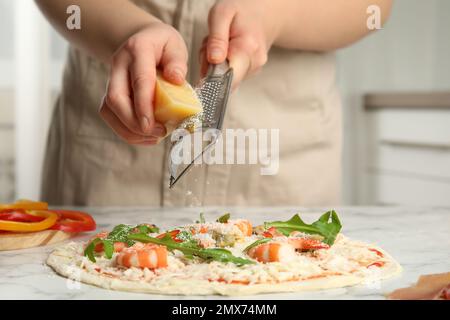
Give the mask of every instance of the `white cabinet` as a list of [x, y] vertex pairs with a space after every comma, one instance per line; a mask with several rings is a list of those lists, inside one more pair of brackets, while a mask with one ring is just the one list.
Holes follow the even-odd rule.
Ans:
[[377, 94], [367, 95], [365, 99], [366, 121], [366, 142], [361, 151], [363, 164], [363, 170], [360, 183], [363, 202], [373, 204], [433, 205], [450, 205], [450, 93], [444, 93], [410, 94], [406, 93], [392, 94]]

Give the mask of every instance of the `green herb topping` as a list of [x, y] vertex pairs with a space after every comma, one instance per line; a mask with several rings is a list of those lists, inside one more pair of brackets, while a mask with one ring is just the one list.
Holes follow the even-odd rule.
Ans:
[[329, 245], [333, 244], [337, 235], [340, 231], [342, 227], [341, 223], [338, 217], [336, 212], [334, 210], [324, 213], [318, 220], [311, 224], [307, 224], [302, 220], [298, 214], [294, 215], [290, 220], [286, 221], [282, 221], [266, 222], [264, 225], [266, 229], [273, 227], [278, 231], [284, 235], [289, 236], [291, 232], [296, 231], [303, 232], [309, 234], [317, 234], [323, 236], [324, 238], [323, 242]]

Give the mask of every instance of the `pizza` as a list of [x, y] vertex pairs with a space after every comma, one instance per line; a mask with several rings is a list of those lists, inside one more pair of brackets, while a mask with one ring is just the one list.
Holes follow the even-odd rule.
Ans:
[[400, 265], [385, 251], [377, 246], [350, 239], [341, 233], [342, 226], [336, 211], [329, 211], [320, 216], [318, 220], [310, 224], [303, 221], [298, 214], [285, 221], [270, 221], [255, 227], [247, 219], [232, 219], [228, 213], [213, 221], [205, 221], [203, 214], [196, 222], [162, 231], [155, 224], [117, 225], [109, 232], [101, 232], [87, 242], [71, 242], [56, 248], [47, 259], [47, 264], [61, 275], [73, 280], [113, 290], [176, 295], [245, 295], [275, 292], [292, 292], [342, 287], [382, 280], [398, 274], [401, 270]]

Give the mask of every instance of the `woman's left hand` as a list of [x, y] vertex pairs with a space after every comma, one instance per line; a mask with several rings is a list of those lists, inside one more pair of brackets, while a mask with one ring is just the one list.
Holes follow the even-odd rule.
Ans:
[[267, 62], [268, 52], [274, 41], [280, 28], [279, 21], [275, 16], [274, 5], [278, 0], [221, 0], [216, 3], [210, 11], [208, 19], [209, 35], [205, 38], [200, 52], [201, 66], [201, 73], [203, 77], [206, 73], [208, 64], [220, 64], [227, 58], [234, 71], [233, 84], [233, 89], [246, 77], [256, 72]]

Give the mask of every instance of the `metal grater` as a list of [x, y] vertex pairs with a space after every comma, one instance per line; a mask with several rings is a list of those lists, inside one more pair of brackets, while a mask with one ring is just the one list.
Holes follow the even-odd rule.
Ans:
[[[203, 106], [203, 111], [198, 115], [193, 116], [183, 121], [177, 129], [185, 129], [193, 132], [201, 130], [214, 129], [221, 130], [231, 87], [233, 72], [226, 60], [223, 64], [209, 65], [206, 77], [202, 79], [199, 85], [195, 90]], [[195, 161], [199, 158], [210, 148], [215, 145], [218, 137], [213, 138], [212, 140], [203, 145], [201, 151], [193, 156], [192, 161], [188, 164], [179, 164], [172, 161], [175, 154], [182, 155], [183, 140], [184, 136], [173, 142], [169, 154], [169, 171], [170, 175], [169, 188], [172, 188], [175, 184], [193, 165]]]

